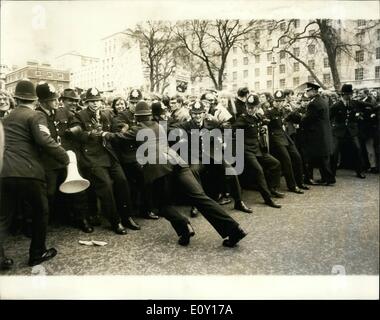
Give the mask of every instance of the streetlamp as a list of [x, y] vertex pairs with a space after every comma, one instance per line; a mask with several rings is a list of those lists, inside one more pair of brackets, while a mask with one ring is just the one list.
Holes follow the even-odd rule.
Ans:
[[272, 63], [271, 61], [272, 69], [272, 92], [274, 95], [274, 87], [275, 89], [274, 83], [274, 79], [275, 67], [277, 63], [274, 57], [272, 57]]

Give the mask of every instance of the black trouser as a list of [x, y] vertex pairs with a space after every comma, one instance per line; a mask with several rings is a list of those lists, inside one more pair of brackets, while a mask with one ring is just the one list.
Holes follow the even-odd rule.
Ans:
[[32, 222], [32, 238], [29, 251], [30, 257], [37, 257], [43, 254], [46, 250], [45, 242], [46, 240], [48, 213], [48, 205], [46, 183], [40, 180], [28, 178], [1, 178], [1, 199], [0, 222], [0, 248], [3, 253], [3, 244], [8, 230], [12, 220], [12, 216], [16, 209], [17, 203], [13, 200], [23, 198], [28, 206], [31, 210]]
[[362, 150], [361, 150], [359, 138], [356, 136], [352, 137], [348, 136], [342, 138], [338, 137], [334, 137], [334, 145], [332, 161], [331, 166], [332, 171], [334, 175], [335, 176], [337, 168], [338, 159], [340, 151], [342, 148], [343, 144], [347, 141], [349, 141], [351, 145], [351, 153], [353, 157], [354, 161], [355, 169], [356, 173], [360, 173], [363, 171], [363, 167]]
[[282, 172], [285, 178], [288, 189], [294, 190], [296, 186], [301, 186], [303, 183], [303, 173], [302, 160], [300, 155], [295, 145], [290, 143], [288, 146], [277, 145], [273, 145], [271, 149], [271, 154], [281, 162]]
[[281, 172], [281, 165], [279, 161], [275, 158], [269, 154], [264, 153], [260, 156], [256, 156], [255, 154], [246, 152], [245, 155], [245, 170], [248, 170], [248, 173], [253, 175], [253, 177], [258, 187], [259, 191], [266, 201], [271, 196], [269, 188], [273, 189], [277, 188], [280, 184]]
[[[80, 221], [86, 219], [88, 214], [88, 205], [87, 196], [85, 191], [77, 193], [69, 194], [64, 194], [59, 191], [59, 186], [65, 181], [67, 174], [66, 168], [59, 169], [46, 171], [47, 191], [48, 200], [49, 204], [49, 213], [51, 219], [64, 218], [70, 218], [71, 220]], [[67, 216], [72, 214], [72, 217]]]
[[121, 167], [118, 163], [114, 163], [109, 167], [97, 167], [87, 168], [83, 170], [84, 176], [89, 179], [91, 184], [93, 184], [93, 190], [95, 191], [96, 195], [100, 202], [102, 212], [108, 219], [112, 226], [125, 221], [131, 214], [131, 205], [129, 184]]
[[227, 167], [233, 170], [232, 166], [226, 163], [221, 164], [207, 164], [209, 165], [201, 164], [191, 164], [190, 168], [199, 183], [201, 183], [201, 175], [207, 170], [208, 170], [213, 181], [217, 183], [220, 188], [217, 193], [224, 190], [223, 186], [226, 182], [228, 184], [231, 195], [235, 202], [242, 201], [242, 193], [240, 183], [237, 175], [226, 175], [225, 171]]
[[152, 197], [152, 188], [151, 184], [145, 184], [144, 179], [143, 170], [141, 166], [138, 162], [132, 162], [130, 163], [123, 163], [122, 166], [125, 174], [129, 182], [133, 185], [137, 185], [137, 191], [139, 191], [140, 201], [136, 202], [139, 204], [139, 213], [143, 215], [146, 213], [151, 212], [153, 208]]
[[301, 159], [303, 167], [304, 180], [302, 181], [307, 181], [307, 182], [313, 179], [313, 169], [311, 165], [308, 162], [307, 158], [305, 154], [304, 145], [304, 140], [302, 136], [302, 132], [297, 132], [291, 137], [295, 144], [297, 149], [301, 157]]
[[335, 183], [336, 179], [335, 180], [335, 175], [332, 169], [331, 170], [331, 165], [330, 156], [323, 156], [315, 157], [317, 156], [313, 157], [308, 157], [308, 162], [312, 165], [309, 167], [314, 168], [314, 167], [319, 169], [322, 181], [328, 182], [331, 183]]
[[195, 206], [199, 211], [209, 222], [215, 229], [223, 239], [235, 232], [238, 227], [238, 223], [224, 211], [220, 205], [206, 195], [201, 185], [188, 167], [183, 168], [178, 166], [176, 166], [173, 173], [156, 180], [153, 185], [154, 189], [158, 191], [154, 193], [154, 198], [159, 208], [159, 214], [169, 220], [179, 236], [184, 232], [188, 222], [188, 219], [179, 213], [172, 204], [173, 200], [171, 196], [172, 192], [175, 188], [179, 189], [189, 198], [191, 205]]

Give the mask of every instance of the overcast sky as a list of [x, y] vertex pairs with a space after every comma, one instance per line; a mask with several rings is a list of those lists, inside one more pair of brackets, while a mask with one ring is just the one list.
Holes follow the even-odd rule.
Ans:
[[1, 0], [1, 63], [11, 66], [15, 64], [22, 65], [29, 59], [52, 62], [54, 58], [66, 52], [74, 50], [87, 55], [99, 56], [99, 49], [100, 39], [111, 34], [132, 26], [138, 21], [150, 19], [213, 18], [218, 17], [223, 18], [227, 17], [247, 19], [258, 18], [270, 18], [293, 17], [304, 18], [308, 17], [355, 18], [361, 17], [366, 19], [373, 18], [378, 19], [379, 5], [377, 1], [372, 1], [372, 7], [367, 4], [363, 7], [363, 3], [352, 9], [356, 2], [330, 1], [328, 6], [325, 1], [297, 1], [293, 0], [277, 1], [255, 1], [251, 0], [229, 1], [210, 0], [204, 1], [194, 0], [140, 1], [134, 0], [116, 1], [7, 1]]

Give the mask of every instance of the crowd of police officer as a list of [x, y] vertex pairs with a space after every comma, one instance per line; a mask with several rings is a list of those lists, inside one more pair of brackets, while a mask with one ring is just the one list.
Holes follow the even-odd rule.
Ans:
[[[277, 90], [273, 96], [268, 93], [257, 94], [245, 87], [238, 89], [236, 97], [224, 92], [209, 90], [199, 97], [144, 94], [138, 89], [132, 89], [127, 99], [118, 95], [107, 101], [96, 88], [89, 88], [81, 97], [74, 89], [65, 89], [60, 96], [52, 84], [42, 82], [35, 87], [28, 79], [18, 82], [13, 98], [4, 92], [0, 92], [0, 107], [5, 139], [1, 178], [0, 249], [0, 268], [10, 268], [14, 262], [5, 256], [3, 245], [8, 230], [14, 224], [20, 223], [31, 238], [29, 265], [33, 266], [54, 257], [58, 253], [54, 248], [46, 249], [46, 232], [49, 221], [54, 224], [68, 222], [90, 234], [101, 222], [100, 213], [105, 216], [115, 234], [125, 235], [128, 229], [141, 230], [132, 217], [136, 214], [147, 219], [167, 218], [179, 237], [178, 244], [187, 246], [195, 232], [187, 216], [177, 210], [176, 205], [183, 203], [191, 205], [190, 216], [195, 218], [200, 212], [222, 237], [224, 246], [233, 247], [247, 235], [236, 221], [226, 213], [222, 206], [234, 200], [234, 209], [247, 213], [253, 212], [243, 201], [242, 188], [259, 190], [266, 205], [275, 208], [282, 207], [273, 198], [283, 198], [285, 194], [279, 190], [282, 175], [289, 193], [303, 194], [314, 184], [334, 186], [337, 167], [344, 165], [344, 151], [353, 155], [353, 167], [358, 178], [365, 178], [365, 171], [379, 173], [379, 101], [364, 89], [355, 99], [352, 85], [344, 84], [338, 96], [321, 94], [319, 86], [313, 83], [305, 83], [303, 94], [296, 96], [292, 90]], [[217, 161], [211, 153], [211, 162], [203, 163], [201, 159], [205, 135], [213, 129], [244, 130], [244, 141], [219, 141], [222, 148], [228, 143], [244, 143], [244, 170], [242, 174], [235, 173], [233, 164], [222, 158]], [[68, 149], [76, 154], [80, 174], [90, 181], [90, 188], [81, 192], [66, 195], [58, 190], [67, 177]], [[155, 134], [147, 139], [156, 148], [157, 162], [142, 165], [136, 155], [136, 150], [144, 141], [137, 139], [139, 130], [149, 128]], [[190, 158], [184, 159], [169, 146], [167, 140], [160, 139], [160, 133], [166, 135], [175, 130], [184, 138], [177, 143], [184, 143], [189, 149]], [[313, 168], [319, 168], [321, 179], [314, 181]], [[157, 161], [160, 156], [172, 159], [168, 164]], [[193, 153], [191, 147], [198, 144], [201, 152]]]

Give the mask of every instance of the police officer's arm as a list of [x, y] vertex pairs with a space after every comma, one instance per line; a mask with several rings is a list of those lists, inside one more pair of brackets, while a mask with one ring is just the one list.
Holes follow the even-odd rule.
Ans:
[[32, 137], [36, 144], [40, 146], [44, 152], [46, 152], [60, 162], [66, 165], [69, 163], [69, 158], [64, 148], [58, 145], [56, 141], [51, 137], [50, 132], [48, 128], [46, 119], [42, 113], [36, 112], [34, 116], [29, 120], [29, 125]]
[[324, 112], [323, 107], [318, 105], [315, 103], [311, 102], [308, 107], [306, 113], [302, 119], [301, 123], [305, 126], [306, 125], [307, 126], [316, 122], [323, 119], [323, 116]]
[[235, 129], [244, 129], [248, 127], [248, 124], [245, 118], [247, 116], [241, 115], [236, 118], [236, 119], [232, 124], [232, 128]]
[[86, 129], [79, 115], [75, 114], [70, 123], [69, 127], [70, 127], [67, 132], [68, 136], [77, 141], [82, 143], [86, 143], [89, 139], [101, 139], [101, 133], [94, 130], [90, 131], [86, 131]]

